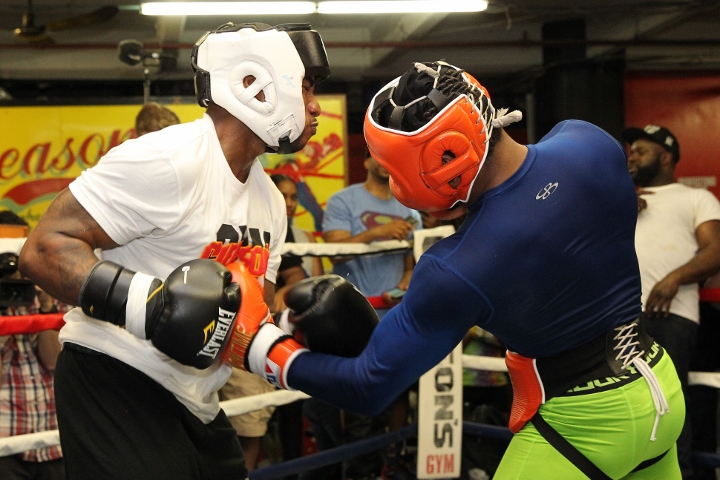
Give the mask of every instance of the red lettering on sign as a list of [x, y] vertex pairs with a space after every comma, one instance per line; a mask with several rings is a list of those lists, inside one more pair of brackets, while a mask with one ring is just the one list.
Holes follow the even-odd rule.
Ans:
[[99, 133], [93, 133], [84, 139], [76, 153], [72, 148], [74, 137], [67, 137], [57, 156], [51, 157], [54, 148], [52, 142], [37, 143], [28, 148], [23, 154], [18, 148], [9, 148], [0, 154], [0, 179], [9, 180], [19, 175], [34, 177], [43, 176], [49, 172], [58, 174], [68, 171], [77, 162], [78, 166], [83, 169], [94, 166], [107, 151], [125, 141], [134, 137], [134, 128], [123, 131], [115, 130], [107, 137]]
[[70, 169], [75, 162], [75, 155], [70, 147], [74, 139], [70, 137], [66, 139], [65, 144], [58, 155], [52, 160], [52, 167], [59, 173], [65, 172]]
[[88, 167], [94, 166], [105, 153], [104, 146], [104, 140], [102, 136], [98, 134], [92, 134], [84, 140], [80, 147], [79, 156], [83, 163]]
[[426, 474], [433, 474], [438, 473], [441, 474], [452, 474], [455, 470], [454, 454], [435, 454], [426, 456]]
[[0, 177], [4, 180], [8, 180], [15, 176], [19, 173], [15, 168], [20, 158], [20, 153], [16, 148], [12, 148], [5, 151], [0, 157]]
[[[51, 144], [48, 142], [41, 144], [36, 144], [29, 149], [26, 154], [23, 161], [23, 171], [28, 175], [34, 172], [42, 173], [44, 170]], [[33, 163], [33, 157], [38, 159]], [[35, 169], [30, 167], [35, 164]]]

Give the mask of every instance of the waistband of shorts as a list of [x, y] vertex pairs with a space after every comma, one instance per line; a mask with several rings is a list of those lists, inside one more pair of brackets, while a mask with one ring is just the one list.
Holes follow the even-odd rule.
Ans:
[[642, 355], [650, 367], [655, 366], [665, 352], [646, 332], [639, 318], [627, 324], [621, 325], [594, 339], [553, 357], [535, 359], [537, 370], [545, 391], [545, 400], [558, 396], [579, 395], [614, 389], [641, 378], [641, 375], [629, 361], [623, 361], [622, 353], [628, 346], [628, 342], [636, 342], [634, 356]]
[[103, 353], [72, 342], [67, 342], [67, 341], [63, 343], [63, 348], [66, 348], [84, 353], [95, 355], [107, 355]]

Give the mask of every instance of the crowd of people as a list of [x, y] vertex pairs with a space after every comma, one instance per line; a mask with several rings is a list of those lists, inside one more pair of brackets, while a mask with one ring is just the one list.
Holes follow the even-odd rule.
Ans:
[[[464, 70], [444, 62], [417, 63], [377, 93], [365, 118], [367, 180], [332, 194], [322, 213], [322, 242], [367, 243], [383, 240], [410, 240], [417, 229], [452, 223], [457, 232], [433, 245], [417, 263], [411, 251], [358, 257], [281, 256], [284, 242], [317, 242], [316, 235], [292, 224], [298, 207], [298, 185], [289, 175], [266, 175], [256, 158], [266, 151], [288, 154], [300, 151], [315, 133], [321, 111], [313, 89], [331, 73], [320, 36], [306, 25], [225, 24], [200, 39], [192, 55], [199, 102], [208, 109], [202, 119], [183, 124], [169, 108], [154, 103], [144, 106], [136, 120], [137, 139], [120, 144], [59, 194], [27, 239], [19, 256], [3, 254], [3, 275], [28, 278], [36, 292], [26, 306], [3, 305], [3, 315], [67, 312], [63, 331], [0, 337], [0, 437], [60, 428], [61, 445], [0, 459], [1, 478], [145, 478], [206, 479], [243, 478], [270, 454], [262, 440], [279, 431], [279, 461], [302, 457], [305, 437], [312, 434], [320, 451], [401, 427], [413, 421], [411, 395], [418, 377], [462, 342], [465, 354], [506, 357], [509, 374], [465, 370], [465, 418], [509, 426], [515, 435], [509, 446], [467, 441], [462, 478], [477, 478], [477, 472], [500, 479], [601, 478], [710, 479], [715, 473], [692, 466], [692, 448], [714, 448], [715, 422], [696, 422], [692, 409], [715, 412], [718, 394], [692, 395], [687, 375], [694, 366], [718, 367], [700, 351], [704, 315], [717, 318], [717, 310], [700, 308], [698, 285], [712, 286], [720, 269], [720, 203], [710, 192], [677, 184], [673, 174], [681, 153], [672, 131], [656, 124], [625, 129], [619, 142], [596, 126], [575, 119], [561, 122], [536, 144], [519, 144], [503, 128], [521, 119], [520, 113], [494, 107], [486, 89]], [[313, 349], [310, 322], [336, 323], [347, 307], [333, 295], [346, 295], [359, 305], [369, 296], [381, 296], [387, 304], [363, 319], [374, 329], [353, 355]], [[394, 444], [381, 453], [300, 474], [302, 480], [414, 478], [406, 444]], [[312, 398], [227, 418], [218, 402], [278, 389], [301, 389]], [[296, 330], [266, 321], [282, 314]], [[228, 66], [251, 56], [253, 60], [230, 75]], [[239, 274], [225, 269], [220, 260], [244, 265]], [[24, 223], [8, 211], [1, 224]], [[267, 80], [287, 74], [287, 86]], [[34, 415], [16, 415], [32, 402]], [[262, 64], [256, 62], [255, 51], [265, 52]]]

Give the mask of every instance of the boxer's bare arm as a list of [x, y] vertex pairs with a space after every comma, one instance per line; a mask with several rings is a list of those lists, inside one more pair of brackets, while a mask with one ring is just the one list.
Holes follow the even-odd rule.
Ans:
[[46, 292], [57, 299], [70, 305], [77, 304], [79, 291], [94, 264], [98, 261], [94, 253], [95, 248], [110, 249], [118, 246], [79, 203], [67, 188], [57, 196], [28, 237], [21, 251], [19, 258], [21, 272]]

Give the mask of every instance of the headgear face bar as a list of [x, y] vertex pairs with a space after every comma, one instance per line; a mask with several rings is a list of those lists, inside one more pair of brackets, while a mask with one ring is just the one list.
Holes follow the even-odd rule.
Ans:
[[[330, 73], [326, 52], [319, 34], [307, 24], [285, 24], [273, 26], [257, 23], [249, 23], [238, 25], [229, 22], [206, 34], [196, 43], [192, 53], [192, 66], [195, 73], [195, 89], [198, 103], [205, 108], [212, 101], [243, 122], [267, 144], [269, 153], [293, 153], [292, 143], [300, 137], [305, 126], [305, 106], [302, 87], [303, 79], [308, 76], [314, 77], [316, 83], [328, 77]], [[246, 88], [242, 82], [248, 76], [253, 76], [256, 80]], [[266, 100], [262, 103], [254, 97], [262, 91]]]
[[[394, 195], [402, 203], [411, 208], [432, 212], [447, 211], [459, 202], [467, 202], [474, 182], [487, 156], [488, 142], [494, 127], [507, 125], [523, 118], [518, 110], [506, 115], [507, 109], [496, 111], [485, 88], [469, 74], [462, 73], [462, 80], [471, 87], [468, 92], [453, 96], [444, 94], [437, 88], [439, 79], [447, 70], [461, 71], [456, 67], [440, 61], [429, 63], [417, 63], [408, 72], [387, 84], [372, 100], [365, 119], [364, 132], [371, 155], [390, 173], [390, 184]], [[423, 117], [430, 106], [438, 112], [429, 120]], [[449, 161], [442, 159], [449, 152], [453, 158]], [[459, 185], [451, 185], [452, 180], [459, 177]]]

